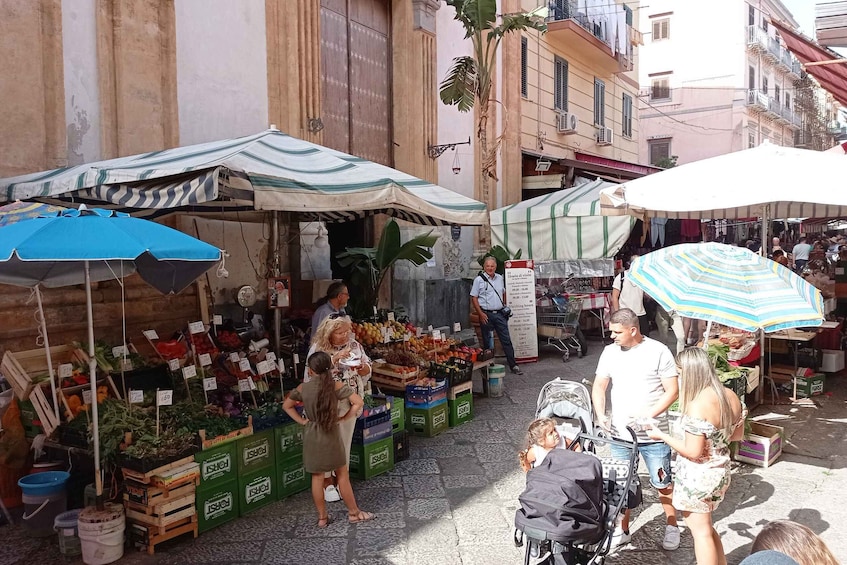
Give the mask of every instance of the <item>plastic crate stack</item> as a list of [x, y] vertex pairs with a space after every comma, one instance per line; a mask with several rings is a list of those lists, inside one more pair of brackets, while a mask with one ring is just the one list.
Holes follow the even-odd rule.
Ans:
[[473, 418], [473, 406], [472, 383], [473, 363], [464, 359], [452, 356], [446, 363], [431, 363], [429, 373], [437, 379], [444, 379], [448, 382], [449, 388], [447, 393], [448, 415], [448, 424], [450, 428], [456, 427], [469, 421]]
[[427, 437], [434, 437], [448, 429], [448, 406], [447, 401], [448, 379], [437, 381], [433, 386], [425, 385], [407, 385], [405, 396], [405, 406], [406, 426], [410, 434]]
[[373, 406], [367, 407], [356, 421], [350, 453], [350, 463], [349, 468], [351, 477], [365, 480], [392, 470], [395, 463], [390, 404], [384, 399]]

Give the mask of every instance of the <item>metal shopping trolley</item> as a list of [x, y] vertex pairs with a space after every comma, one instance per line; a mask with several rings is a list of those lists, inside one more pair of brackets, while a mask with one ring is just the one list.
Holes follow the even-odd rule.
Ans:
[[563, 361], [568, 362], [572, 348], [580, 358], [585, 354], [584, 342], [579, 325], [579, 321], [583, 303], [581, 298], [570, 299], [556, 295], [548, 296], [539, 299], [536, 306], [537, 328], [537, 334], [542, 345], [549, 345], [554, 347], [563, 354]]

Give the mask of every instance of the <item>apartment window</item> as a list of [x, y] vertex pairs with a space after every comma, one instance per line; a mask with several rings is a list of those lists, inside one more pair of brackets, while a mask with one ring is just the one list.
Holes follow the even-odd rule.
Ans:
[[761, 89], [764, 94], [768, 94], [768, 80], [767, 76], [763, 76], [762, 79], [762, 89]]
[[663, 18], [652, 21], [652, 40], [654, 41], [665, 40], [669, 39], [669, 18]]
[[633, 26], [633, 13], [632, 9], [625, 4], [624, 3], [623, 8], [625, 14], [625, 18], [626, 24], [627, 25], [631, 27]]
[[671, 138], [654, 139], [648, 141], [650, 164], [655, 166], [658, 163], [664, 159], [669, 159], [671, 155]]
[[784, 99], [785, 107], [790, 109], [791, 107], [791, 96], [789, 92], [785, 92], [784, 97]]
[[521, 37], [521, 95], [526, 98], [528, 94], [527, 79], [528, 46], [526, 37]]
[[774, 96], [775, 99], [777, 103], [779, 103], [781, 99], [780, 97], [781, 93], [781, 89], [780, 89], [779, 85], [775, 85]]
[[552, 18], [556, 21], [567, 19], [571, 18], [570, 12], [570, 8], [567, 0], [553, 0], [549, 3], [549, 7], [553, 13], [549, 14], [554, 17]]
[[769, 28], [769, 26], [767, 18], [763, 16], [761, 19], [761, 28], [766, 32], [768, 32]]
[[622, 135], [631, 138], [632, 136], [632, 97], [624, 92], [622, 99]]
[[762, 128], [761, 131], [761, 140], [762, 142], [770, 140], [771, 132], [772, 131], [766, 128]]
[[748, 90], [754, 90], [756, 85], [755, 76], [755, 68], [752, 66], [748, 66]]
[[651, 92], [650, 97], [651, 101], [670, 100], [671, 96], [670, 89], [670, 81], [669, 77], [665, 76], [666, 77], [654, 78], [651, 81]]
[[554, 61], [554, 109], [564, 112], [568, 110], [568, 61], [555, 56]]
[[602, 80], [595, 78], [594, 85], [594, 123], [598, 126], [605, 126], [605, 84]]
[[748, 6], [748, 25], [750, 26], [754, 26], [755, 24], [756, 19], [755, 8], [751, 5], [752, 6]]
[[756, 147], [756, 133], [755, 129], [751, 129], [748, 133], [748, 148], [752, 148]]

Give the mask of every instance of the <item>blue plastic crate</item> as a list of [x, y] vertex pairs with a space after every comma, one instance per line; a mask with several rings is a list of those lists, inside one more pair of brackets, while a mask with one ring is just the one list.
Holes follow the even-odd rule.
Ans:
[[353, 444], [362, 445], [371, 443], [382, 439], [392, 435], [392, 424], [390, 419], [382, 423], [371, 427], [361, 429], [357, 428], [354, 431], [352, 440]]
[[446, 395], [448, 388], [448, 380], [437, 382], [435, 386], [426, 386], [408, 385], [405, 392], [406, 404], [410, 404], [418, 406], [429, 404], [442, 399], [446, 399]]

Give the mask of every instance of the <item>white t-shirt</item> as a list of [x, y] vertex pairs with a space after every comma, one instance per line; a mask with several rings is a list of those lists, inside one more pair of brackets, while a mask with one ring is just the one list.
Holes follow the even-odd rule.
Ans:
[[807, 243], [798, 243], [793, 247], [792, 254], [795, 261], [800, 260], [808, 260], [812, 249], [812, 246]]
[[646, 314], [643, 302], [644, 291], [634, 284], [625, 276], [622, 285], [621, 280], [621, 274], [618, 274], [614, 279], [612, 287], [620, 291], [619, 302], [621, 308], [627, 308], [632, 310], [636, 315], [641, 316]]
[[[674, 378], [678, 375], [674, 358], [667, 346], [645, 336], [642, 342], [631, 348], [625, 350], [615, 343], [605, 347], [599, 360], [596, 374], [597, 378], [607, 378], [611, 380], [612, 426], [620, 437], [630, 438], [625, 428], [636, 416], [655, 404], [664, 393], [662, 379]], [[657, 427], [668, 433], [667, 413], [663, 413], [655, 417], [659, 422]], [[643, 430], [637, 433], [639, 443], [648, 443], [656, 441], [649, 438]]]

